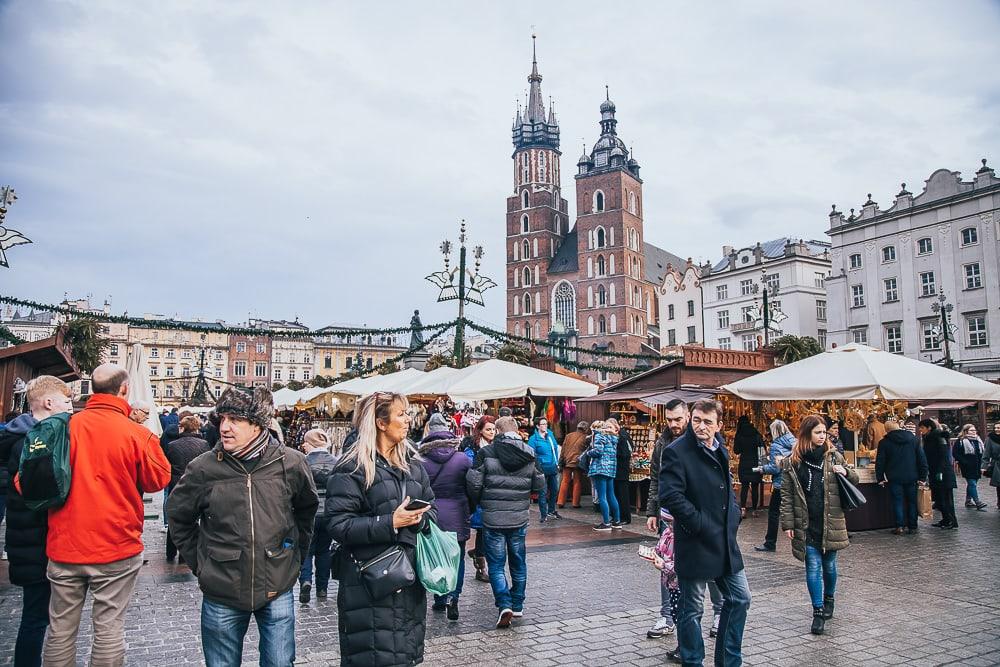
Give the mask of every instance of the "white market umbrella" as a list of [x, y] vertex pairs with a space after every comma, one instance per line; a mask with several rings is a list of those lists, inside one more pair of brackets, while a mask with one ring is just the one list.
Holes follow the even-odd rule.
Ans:
[[447, 394], [454, 402], [468, 402], [525, 396], [529, 392], [536, 396], [554, 396], [572, 398], [588, 397], [598, 394], [598, 385], [531, 367], [495, 359], [491, 359], [463, 369], [445, 378], [443, 383]]
[[408, 395], [425, 394], [430, 394], [435, 395], [447, 393], [448, 380], [457, 373], [461, 373], [461, 369], [457, 369], [449, 366], [442, 366], [430, 371], [424, 373], [422, 377], [418, 378], [402, 390]]
[[325, 390], [364, 396], [379, 391], [394, 392], [402, 389], [419, 378], [426, 374], [422, 371], [412, 368], [408, 368], [385, 375], [375, 375], [364, 378], [356, 378], [332, 385]]
[[887, 400], [910, 400], [915, 401], [938, 400], [1000, 401], [1000, 386], [953, 370], [860, 344], [850, 344], [725, 385], [720, 388], [747, 400], [874, 400], [878, 395]]
[[126, 364], [126, 369], [129, 376], [129, 391], [127, 399], [131, 403], [135, 401], [143, 401], [149, 404], [150, 411], [144, 424], [148, 429], [158, 436], [162, 434], [162, 430], [149, 376], [149, 368], [145, 349], [141, 343], [133, 343]]

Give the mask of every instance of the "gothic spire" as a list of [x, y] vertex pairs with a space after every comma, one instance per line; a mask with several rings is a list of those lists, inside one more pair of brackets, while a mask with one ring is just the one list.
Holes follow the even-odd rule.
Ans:
[[526, 121], [529, 123], [545, 123], [546, 117], [541, 89], [542, 76], [538, 73], [536, 45], [536, 35], [532, 33], [533, 47], [533, 54], [532, 69], [528, 79], [530, 85], [529, 96], [526, 113]]

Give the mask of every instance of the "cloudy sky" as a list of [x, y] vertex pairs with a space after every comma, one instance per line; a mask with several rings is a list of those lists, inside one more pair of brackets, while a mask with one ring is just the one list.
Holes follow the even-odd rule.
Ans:
[[[971, 175], [985, 156], [1000, 164], [1000, 5], [994, 2], [775, 3], [299, 2], [105, 1], [0, 0], [0, 184], [13, 184], [20, 196], [6, 222], [36, 242], [9, 251], [11, 269], [0, 269], [0, 292], [48, 302], [89, 294], [99, 302], [111, 294], [114, 310], [244, 321], [248, 316], [376, 325], [406, 324], [414, 307], [421, 308], [425, 323], [453, 318], [453, 304], [435, 305], [436, 292], [422, 277], [440, 267], [437, 245], [467, 219], [473, 240], [486, 246], [485, 271], [502, 283], [505, 198], [512, 192], [510, 126], [515, 103], [526, 90], [534, 25], [545, 96], [553, 96], [561, 125], [566, 191], [584, 140], [594, 142], [605, 83], [618, 107], [619, 134], [633, 147], [644, 177], [646, 239], [686, 258], [718, 259], [723, 243], [739, 246], [785, 235], [823, 239], [830, 205], [859, 208], [868, 191], [886, 208], [904, 180], [915, 193], [934, 169], [944, 167]], [[502, 286], [487, 294], [489, 307], [471, 313], [485, 322], [503, 324]]]

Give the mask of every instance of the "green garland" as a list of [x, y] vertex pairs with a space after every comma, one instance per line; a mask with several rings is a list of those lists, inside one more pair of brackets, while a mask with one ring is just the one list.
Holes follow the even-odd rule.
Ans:
[[496, 330], [465, 319], [466, 326], [486, 335], [509, 342], [520, 342], [529, 343], [539, 347], [577, 352], [599, 356], [639, 360], [660, 361], [668, 361], [679, 358], [675, 355], [656, 355], [609, 351], [604, 351], [573, 346], [559, 346], [550, 341], [530, 338]]
[[432, 342], [457, 325], [458, 319], [445, 324], [437, 331], [413, 349], [409, 349], [393, 357], [384, 360], [370, 370], [365, 369], [363, 373], [353, 374], [349, 374], [347, 378], [361, 377], [378, 374], [384, 368], [391, 363], [395, 364], [410, 356], [421, 351], [425, 348]]
[[171, 320], [153, 320], [122, 315], [82, 312], [71, 308], [0, 295], [0, 302], [32, 309], [59, 313], [75, 317], [83, 316], [106, 323], [126, 324], [135, 328], [177, 330], [204, 333], [217, 333], [229, 335], [262, 336], [270, 338], [302, 338], [335, 337], [341, 338], [358, 335], [382, 335], [407, 333], [415, 330], [420, 331], [435, 330], [443, 326], [452, 326], [455, 322], [424, 325], [417, 327], [404, 327], [363, 329], [365, 328], [329, 330], [325, 329], [301, 331], [285, 331], [245, 327], [211, 326], [203, 326]]
[[19, 337], [2, 324], [0, 324], [0, 340], [6, 341], [12, 345], [19, 345], [27, 342]]

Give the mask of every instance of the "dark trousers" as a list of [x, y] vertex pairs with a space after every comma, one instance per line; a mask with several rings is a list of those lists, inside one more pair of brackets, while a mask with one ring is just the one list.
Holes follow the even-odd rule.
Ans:
[[632, 504], [631, 489], [631, 485], [628, 479], [621, 480], [617, 479], [614, 482], [614, 493], [619, 505], [620, 519], [624, 523], [631, 522], [632, 518], [631, 513]]
[[890, 481], [888, 485], [892, 500], [896, 527], [917, 529], [917, 482], [905, 483], [898, 483]]
[[764, 542], [764, 546], [775, 550], [780, 518], [781, 498], [781, 488], [776, 489], [772, 488], [768, 510], [768, 524]]
[[313, 574], [313, 564], [315, 561], [315, 569], [316, 589], [321, 590], [327, 590], [331, 574], [332, 556], [332, 537], [328, 530], [324, 515], [317, 515], [314, 522], [314, 531], [311, 541], [308, 555], [301, 564], [299, 579], [299, 584], [311, 582]]
[[935, 487], [937, 492], [938, 508], [942, 516], [942, 522], [946, 525], [958, 526], [957, 517], [955, 511], [954, 494], [954, 490], [950, 488]]
[[50, 582], [46, 580], [41, 582], [24, 586], [23, 590], [22, 613], [14, 650], [14, 664], [18, 667], [40, 667], [42, 660], [43, 643], [49, 620]]
[[755, 510], [760, 509], [762, 498], [762, 481], [741, 481], [740, 502], [741, 508], [748, 508], [746, 504], [748, 493], [751, 495], [752, 509]]

